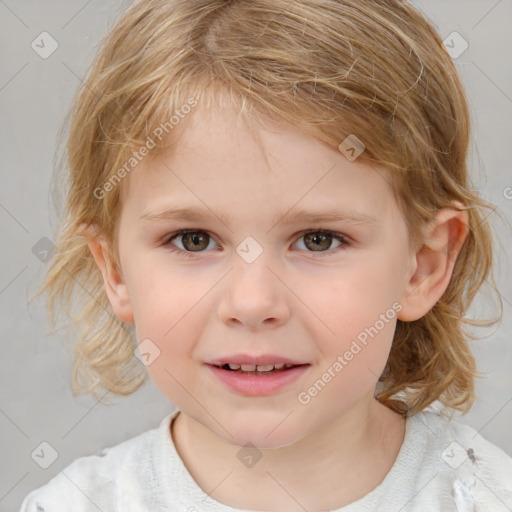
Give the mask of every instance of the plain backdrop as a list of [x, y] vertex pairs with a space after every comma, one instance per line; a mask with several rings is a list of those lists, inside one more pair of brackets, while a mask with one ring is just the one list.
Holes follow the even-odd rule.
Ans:
[[[109, 397], [114, 404], [106, 407], [89, 396], [73, 397], [70, 386], [71, 363], [70, 340], [61, 335], [49, 335], [44, 301], [26, 305], [44, 275], [45, 264], [36, 256], [44, 238], [53, 238], [56, 221], [50, 195], [50, 183], [54, 166], [58, 132], [73, 96], [91, 61], [98, 43], [122, 12], [132, 2], [116, 0], [67, 1], [63, 0], [0, 0], [0, 31], [1, 77], [0, 81], [2, 185], [0, 191], [0, 220], [3, 246], [0, 287], [2, 345], [0, 385], [0, 462], [0, 511], [18, 510], [24, 496], [31, 490], [44, 484], [75, 459], [130, 438], [157, 425], [174, 408], [149, 381], [130, 397]], [[511, 0], [422, 0], [413, 3], [432, 19], [443, 39], [456, 31], [460, 36], [452, 45], [468, 44], [467, 50], [454, 59], [468, 93], [474, 122], [470, 163], [476, 188], [509, 221], [512, 217], [512, 67], [510, 63], [512, 4]], [[500, 329], [473, 345], [482, 377], [477, 382], [478, 398], [471, 412], [461, 419], [512, 456], [512, 280], [510, 274], [512, 239], [510, 226], [493, 213], [492, 218], [501, 246], [496, 276], [504, 304], [503, 319]], [[59, 46], [49, 57], [43, 58], [31, 47], [42, 32], [48, 32]], [[31, 454], [41, 451], [41, 442], [48, 442], [58, 453], [56, 460], [45, 470], [37, 463]], [[493, 302], [488, 294], [480, 294], [473, 310], [478, 315], [492, 311]]]

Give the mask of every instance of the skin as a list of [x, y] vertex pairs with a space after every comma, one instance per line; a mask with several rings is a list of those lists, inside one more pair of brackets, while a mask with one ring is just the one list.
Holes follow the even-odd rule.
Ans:
[[[440, 211], [435, 222], [425, 228], [425, 244], [412, 247], [404, 219], [393, 197], [387, 170], [368, 165], [361, 159], [350, 162], [340, 152], [291, 127], [269, 123], [258, 129], [256, 138], [231, 110], [213, 115], [199, 107], [183, 124], [178, 146], [153, 161], [143, 161], [125, 185], [119, 228], [119, 266], [110, 258], [108, 244], [90, 228], [89, 245], [104, 278], [106, 292], [119, 319], [135, 324], [139, 342], [149, 337], [161, 354], [146, 368], [156, 386], [181, 411], [170, 429], [178, 451], [192, 477], [211, 498], [236, 508], [258, 510], [321, 510], [339, 508], [362, 497], [381, 483], [396, 458], [404, 438], [405, 420], [373, 399], [375, 387], [389, 355], [397, 318], [411, 322], [429, 311], [447, 288], [457, 255], [467, 233], [467, 214], [450, 208]], [[270, 396], [248, 397], [228, 389], [209, 372], [205, 362], [223, 355], [241, 353], [271, 353], [311, 363], [306, 372], [295, 382]], [[402, 309], [306, 406], [298, 402], [298, 394], [308, 389], [348, 348], [359, 333], [376, 322], [396, 302]], [[345, 220], [318, 223], [298, 222], [283, 224], [300, 210], [325, 209], [331, 206], [373, 217], [374, 223]], [[213, 212], [213, 218], [198, 221], [144, 220], [140, 217], [177, 206]], [[346, 245], [328, 237], [320, 252], [300, 232], [309, 229], [326, 229], [346, 236]], [[181, 237], [169, 242], [170, 235], [187, 227], [207, 234], [202, 251], [192, 252], [193, 243]], [[264, 249], [252, 264], [241, 258], [235, 248], [249, 235]], [[261, 458], [253, 467], [246, 467], [236, 455], [248, 441], [257, 447]], [[219, 219], [224, 213], [233, 217], [224, 223]]]

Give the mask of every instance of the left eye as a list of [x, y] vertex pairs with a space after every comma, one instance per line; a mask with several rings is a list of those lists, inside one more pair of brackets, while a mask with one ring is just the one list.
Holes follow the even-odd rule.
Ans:
[[[171, 235], [163, 244], [168, 247], [173, 251], [178, 251], [183, 253], [187, 256], [193, 256], [193, 253], [203, 252], [212, 244], [211, 249], [218, 247], [213, 239], [207, 232], [200, 230], [182, 230]], [[307, 252], [326, 253], [330, 254], [349, 244], [347, 238], [340, 233], [324, 230], [315, 229], [300, 233], [300, 236], [296, 243], [298, 243], [303, 239]], [[175, 249], [170, 246], [177, 247], [172, 241], [182, 238], [181, 246]], [[329, 252], [333, 240], [339, 241], [339, 245]], [[322, 253], [316, 256], [324, 256]]]
[[341, 234], [330, 231], [320, 230], [314, 230], [302, 233], [299, 241], [303, 238], [305, 242], [304, 246], [310, 243], [313, 248], [312, 252], [327, 252], [332, 243], [333, 239], [339, 242], [339, 244], [335, 249], [348, 244], [346, 237]]

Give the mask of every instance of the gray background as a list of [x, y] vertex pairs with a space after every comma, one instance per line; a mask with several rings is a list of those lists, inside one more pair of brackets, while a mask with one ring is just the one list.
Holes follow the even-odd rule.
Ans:
[[[56, 223], [49, 192], [57, 141], [57, 134], [79, 82], [91, 60], [97, 44], [129, 1], [111, 0], [67, 1], [61, 0], [29, 1], [0, 0], [0, 25], [1, 77], [0, 81], [2, 186], [0, 192], [0, 221], [2, 232], [3, 258], [0, 279], [2, 347], [0, 385], [0, 461], [0, 511], [18, 510], [23, 498], [31, 489], [41, 486], [79, 456], [91, 454], [103, 447], [115, 444], [156, 426], [173, 407], [149, 381], [133, 395], [125, 398], [109, 395], [113, 405], [105, 406], [88, 397], [73, 397], [70, 387], [71, 359], [69, 346], [72, 340], [49, 334], [42, 300], [27, 306], [27, 301], [36, 289], [44, 273], [45, 267], [31, 250], [42, 237], [52, 238]], [[497, 279], [504, 303], [503, 321], [499, 329], [474, 345], [479, 367], [485, 376], [477, 382], [478, 399], [471, 412], [462, 419], [512, 456], [512, 282], [508, 268], [511, 262], [512, 237], [509, 222], [512, 215], [512, 157], [512, 67], [510, 63], [512, 0], [426, 0], [414, 2], [436, 25], [443, 39], [455, 30], [469, 43], [469, 47], [455, 62], [468, 91], [474, 123], [471, 162], [475, 183], [484, 198], [492, 202], [507, 220], [491, 215], [502, 247], [498, 255]], [[60, 46], [48, 59], [41, 58], [30, 45], [42, 31], [48, 31]], [[30, 456], [42, 441], [50, 442], [59, 456], [48, 469], [42, 469]], [[492, 301], [487, 294], [481, 294], [473, 310], [478, 315], [491, 311]]]

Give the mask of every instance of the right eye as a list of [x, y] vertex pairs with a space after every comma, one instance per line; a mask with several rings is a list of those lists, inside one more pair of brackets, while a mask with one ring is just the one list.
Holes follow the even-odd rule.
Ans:
[[[188, 229], [186, 230], [182, 230], [171, 235], [164, 243], [171, 251], [180, 252], [187, 256], [192, 256], [191, 253], [198, 252], [204, 252], [204, 249], [207, 249], [210, 244], [207, 242], [213, 243], [213, 248], [217, 247], [213, 239], [205, 231]], [[181, 247], [176, 248], [176, 244], [171, 243], [175, 240], [182, 238]]]

